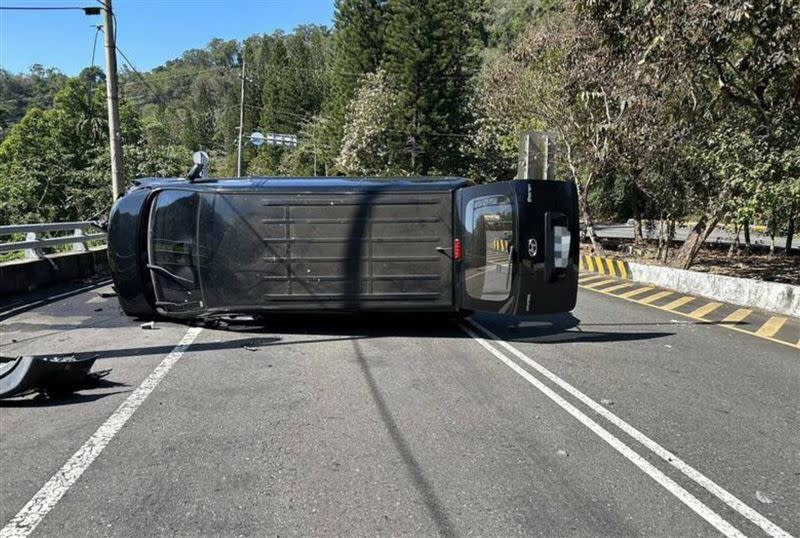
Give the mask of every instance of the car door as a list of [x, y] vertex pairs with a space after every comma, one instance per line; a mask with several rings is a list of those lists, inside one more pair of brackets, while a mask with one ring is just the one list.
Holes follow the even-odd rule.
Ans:
[[575, 307], [578, 275], [578, 229], [577, 192], [573, 183], [558, 181], [514, 180], [467, 187], [458, 192], [457, 228], [461, 233], [462, 255], [457, 271], [459, 306], [464, 309], [512, 314], [541, 314], [566, 312]]

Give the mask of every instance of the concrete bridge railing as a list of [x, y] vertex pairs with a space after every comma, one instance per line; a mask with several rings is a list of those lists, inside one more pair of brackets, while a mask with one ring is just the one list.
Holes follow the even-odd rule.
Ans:
[[[33, 224], [0, 226], [0, 237], [25, 233], [25, 240], [0, 243], [0, 253], [24, 250], [26, 259], [40, 259], [45, 257], [43, 248], [71, 245], [74, 252], [86, 252], [86, 243], [93, 241], [100, 241], [105, 240], [106, 234], [99, 224], [93, 221], [79, 221], [77, 222], [49, 223], [37, 223]], [[44, 238], [42, 234], [54, 232], [66, 232], [72, 232], [72, 235]], [[86, 230], [91, 230], [96, 233], [86, 233]]]
[[[105, 243], [107, 234], [96, 221], [79, 221], [78, 222], [42, 223], [0, 226], [0, 242], [0, 254], [12, 252], [25, 252], [23, 257], [0, 263], [0, 296], [10, 295], [27, 292], [47, 285], [95, 276], [107, 270], [107, 259]], [[25, 233], [25, 240], [15, 239], [8, 240], [8, 236], [18, 236]], [[45, 249], [58, 248], [53, 254], [46, 253]], [[59, 248], [68, 245], [68, 249]]]

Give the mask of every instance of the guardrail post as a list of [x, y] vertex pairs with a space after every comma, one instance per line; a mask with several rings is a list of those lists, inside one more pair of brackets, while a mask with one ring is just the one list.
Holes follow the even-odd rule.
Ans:
[[[73, 243], [72, 250], [75, 252], [86, 252], [87, 248], [85, 242], [77, 242]], [[74, 231], [73, 236], [77, 238], [81, 238], [85, 236], [83, 230], [77, 227]]]
[[[42, 249], [34, 247], [35, 248], [29, 248], [24, 250], [24, 255], [25, 259], [40, 259], [44, 257], [44, 254]], [[39, 241], [36, 232], [28, 232], [26, 235], [26, 241]]]

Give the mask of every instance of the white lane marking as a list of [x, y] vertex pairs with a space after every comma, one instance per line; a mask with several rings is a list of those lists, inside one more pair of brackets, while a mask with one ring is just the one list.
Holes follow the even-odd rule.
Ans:
[[671, 479], [634, 451], [611, 433], [568, 402], [508, 357], [466, 326], [461, 325], [462, 329], [469, 335], [501, 361], [597, 435], [654, 480], [666, 489], [725, 536], [732, 537], [743, 537], [746, 536], [694, 496]]
[[78, 450], [11, 520], [0, 531], [0, 538], [24, 537], [30, 534], [99, 455], [176, 363], [203, 329], [196, 327], [188, 330], [180, 342], [159, 364], [155, 369]]
[[695, 469], [668, 450], [660, 445], [561, 378], [500, 338], [488, 329], [473, 320], [468, 320], [476, 329], [507, 350], [565, 391], [580, 401], [643, 445], [722, 501], [734, 510], [758, 526], [769, 535], [775, 538], [791, 538], [793, 536], [747, 505], [732, 494]]

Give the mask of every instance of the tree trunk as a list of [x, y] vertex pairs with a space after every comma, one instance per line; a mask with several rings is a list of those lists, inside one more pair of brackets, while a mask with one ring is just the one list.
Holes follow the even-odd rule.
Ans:
[[727, 258], [732, 258], [735, 252], [738, 250], [740, 233], [741, 228], [739, 224], [736, 224], [735, 231], [735, 239], [731, 244], [727, 254]]
[[581, 184], [578, 170], [572, 158], [572, 147], [567, 138], [562, 136], [566, 151], [566, 160], [574, 183], [578, 191], [578, 195], [579, 209], [581, 213], [583, 222], [586, 228], [586, 235], [590, 238], [595, 254], [602, 254], [602, 249], [599, 247], [589, 208], [588, 197], [590, 186], [594, 178], [594, 174], [590, 172], [584, 184]]
[[777, 224], [775, 219], [771, 218], [768, 223], [768, 230], [770, 239], [769, 256], [775, 256], [775, 240]]
[[743, 228], [745, 245], [745, 252], [748, 256], [750, 254], [752, 246], [751, 244], [750, 229], [750, 225], [749, 220], [745, 220], [743, 224]]
[[675, 220], [669, 217], [666, 224], [667, 233], [663, 255], [662, 262], [666, 264], [668, 262], [671, 242], [674, 240], [675, 232]]
[[789, 256], [792, 248], [793, 238], [794, 233], [795, 229], [795, 221], [796, 217], [793, 215], [789, 218], [784, 254], [783, 252], [783, 256]]
[[602, 248], [599, 246], [594, 227], [589, 207], [588, 199], [589, 189], [593, 179], [592, 174], [578, 190], [579, 194], [579, 203], [580, 203], [583, 222], [586, 228], [586, 235], [590, 240], [593, 249], [596, 254], [602, 254]]
[[658, 244], [656, 258], [660, 260], [662, 259], [663, 253], [665, 246], [665, 236], [666, 232], [664, 214], [662, 213], [659, 220], [658, 235]]
[[631, 192], [631, 205], [633, 214], [634, 226], [634, 242], [636, 245], [640, 245], [644, 243], [641, 214], [638, 189], [635, 183], [631, 182], [630, 184]]
[[682, 269], [689, 269], [693, 263], [703, 244], [707, 238], [714, 229], [719, 221], [719, 216], [713, 215], [703, 215], [699, 220], [680, 249], [679, 249], [670, 265]]

